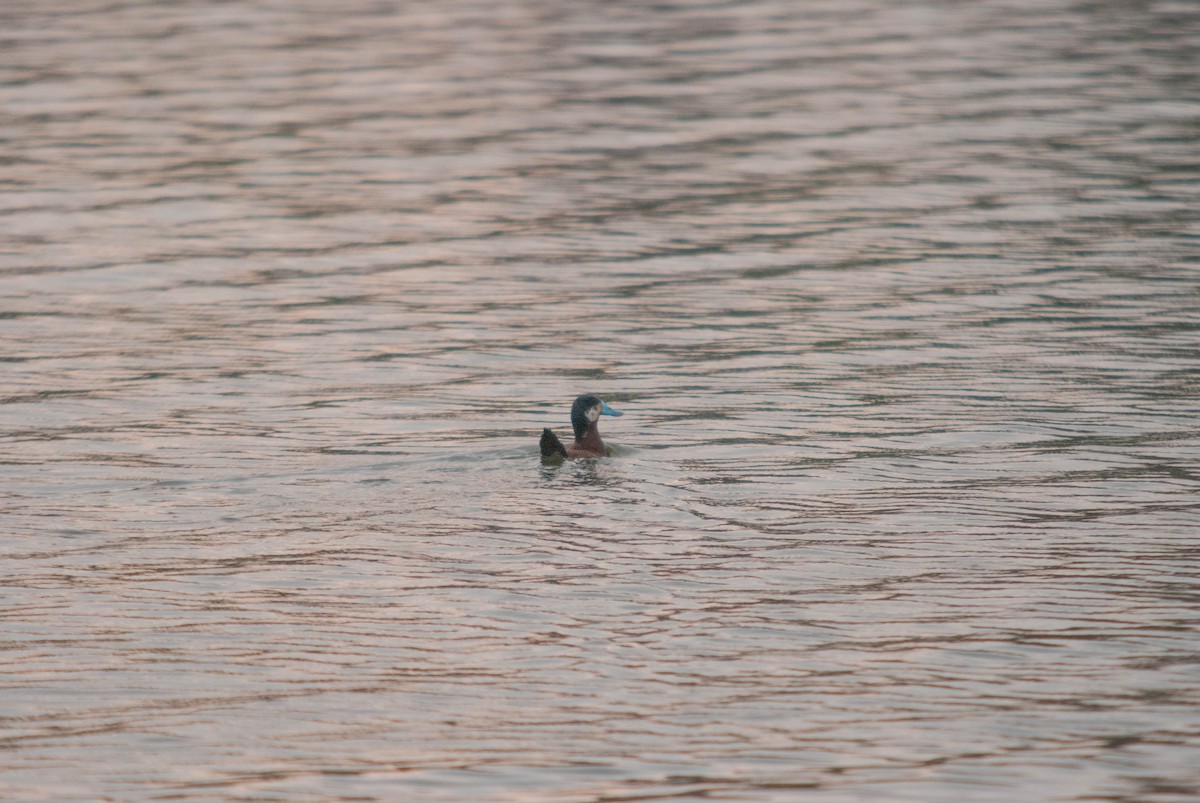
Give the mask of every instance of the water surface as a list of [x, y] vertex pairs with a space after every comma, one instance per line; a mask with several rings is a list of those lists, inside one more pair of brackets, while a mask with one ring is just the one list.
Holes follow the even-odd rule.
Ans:
[[[0, 12], [0, 372], [2, 636], [0, 792], [12, 799], [494, 800], [1171, 801], [1200, 797], [1199, 383], [1200, 13], [1190, 2], [745, 2], [132, 3], [76, 2], [11, 4]], [[592, 391], [628, 414], [602, 423], [620, 457], [542, 468], [535, 443], [543, 425], [566, 435], [571, 398]]]

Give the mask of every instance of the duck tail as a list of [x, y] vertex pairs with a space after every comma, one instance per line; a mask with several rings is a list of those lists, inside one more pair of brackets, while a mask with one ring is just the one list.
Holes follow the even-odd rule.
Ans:
[[548, 428], [544, 428], [540, 441], [540, 451], [543, 462], [559, 462], [567, 457], [567, 451], [557, 436]]

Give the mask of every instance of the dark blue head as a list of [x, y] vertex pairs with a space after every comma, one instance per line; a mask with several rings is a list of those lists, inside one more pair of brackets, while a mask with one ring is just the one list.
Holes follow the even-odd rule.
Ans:
[[620, 416], [624, 413], [614, 410], [593, 394], [585, 394], [577, 398], [572, 405], [571, 420], [576, 440], [581, 439], [588, 426], [596, 421], [600, 415]]

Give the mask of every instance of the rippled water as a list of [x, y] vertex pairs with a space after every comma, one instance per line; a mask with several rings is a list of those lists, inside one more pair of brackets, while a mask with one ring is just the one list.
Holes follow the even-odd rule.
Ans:
[[[1182, 800], [1200, 797], [1200, 401], [1200, 59], [1200, 8], [1189, 2], [586, 2], [112, 3], [8, 3], [0, 13], [0, 289], [3, 582], [0, 793], [7, 798], [328, 800]], [[571, 398], [594, 391], [628, 414], [602, 423], [618, 458], [542, 468], [535, 443], [543, 425], [566, 435]]]

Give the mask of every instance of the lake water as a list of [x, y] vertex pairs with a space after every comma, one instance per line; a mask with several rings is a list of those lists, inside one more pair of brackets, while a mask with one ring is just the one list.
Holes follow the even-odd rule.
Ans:
[[[0, 9], [0, 372], [1, 795], [7, 799], [557, 801], [1182, 801], [1200, 796], [1200, 5], [1119, 0], [624, 2], [16, 2]], [[627, 415], [601, 424], [618, 457], [542, 468], [536, 442], [543, 425], [567, 436], [570, 400], [593, 391]]]

